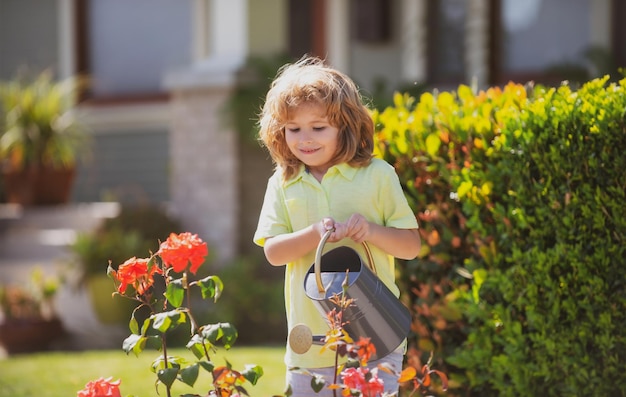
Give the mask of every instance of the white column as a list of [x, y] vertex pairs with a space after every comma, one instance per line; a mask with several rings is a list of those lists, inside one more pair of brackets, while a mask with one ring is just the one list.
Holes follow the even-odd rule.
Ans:
[[345, 73], [349, 73], [350, 61], [350, 19], [349, 12], [350, 0], [326, 0], [326, 33], [327, 61], [335, 68]]
[[401, 5], [401, 35], [400, 39], [401, 45], [401, 56], [402, 62], [401, 66], [402, 76], [402, 80], [408, 82], [421, 82], [426, 81], [427, 75], [427, 62], [426, 11], [426, 0], [402, 0]]
[[76, 36], [75, 29], [75, 24], [73, 19], [75, 14], [75, 0], [57, 0], [58, 20], [57, 19], [58, 27], [58, 78], [64, 79], [74, 75], [76, 73], [75, 66], [75, 56], [76, 50], [74, 45]]
[[191, 88], [205, 86], [229, 86], [234, 84], [235, 73], [244, 63], [248, 55], [248, 0], [197, 0], [194, 4], [193, 35], [192, 51], [195, 61], [190, 70], [186, 69], [169, 73], [164, 80], [164, 85], [169, 88], [175, 87], [180, 88], [186, 87]]
[[170, 156], [171, 162], [171, 201], [173, 209], [189, 232], [197, 233], [208, 242], [209, 248], [215, 256], [216, 264], [225, 264], [236, 256], [240, 233], [238, 229], [240, 211], [238, 145], [239, 135], [230, 124], [224, 122], [224, 109], [236, 84], [236, 74], [245, 61], [248, 54], [248, 0], [202, 0], [194, 3], [194, 10], [200, 14], [195, 16], [193, 49], [195, 61], [189, 68], [167, 74], [165, 84], [172, 92], [171, 107]]
[[212, 0], [210, 12], [210, 30], [211, 56], [223, 59], [230, 59], [234, 62], [244, 63], [248, 51], [248, 0]]
[[591, 21], [590, 26], [591, 44], [597, 46], [605, 48], [608, 50], [611, 46], [611, 31], [612, 27], [610, 22], [611, 20], [611, 0], [594, 0], [590, 2], [590, 17]]
[[466, 79], [479, 88], [485, 87], [487, 81], [488, 67], [489, 46], [488, 42], [489, 38], [489, 9], [488, 0], [468, 0], [467, 5], [466, 30], [465, 53]]
[[211, 51], [210, 36], [209, 9], [210, 3], [206, 0], [193, 0], [192, 7], [193, 11], [192, 22], [192, 58], [194, 62], [196, 62], [206, 58], [210, 55]]

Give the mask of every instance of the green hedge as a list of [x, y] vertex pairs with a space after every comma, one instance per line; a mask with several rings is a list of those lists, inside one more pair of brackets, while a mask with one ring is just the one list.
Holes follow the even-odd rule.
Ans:
[[510, 85], [478, 92], [461, 85], [456, 92], [424, 93], [419, 100], [397, 94], [393, 106], [372, 115], [376, 123], [379, 154], [397, 168], [410, 202], [420, 222], [424, 248], [418, 260], [403, 263], [400, 280], [415, 317], [409, 359], [423, 361], [434, 350], [436, 363], [450, 374], [454, 389], [447, 394], [491, 396], [618, 396], [626, 394], [626, 270], [623, 266], [626, 230], [626, 80], [610, 84], [606, 78], [591, 81], [574, 91], [566, 85], [556, 88]]

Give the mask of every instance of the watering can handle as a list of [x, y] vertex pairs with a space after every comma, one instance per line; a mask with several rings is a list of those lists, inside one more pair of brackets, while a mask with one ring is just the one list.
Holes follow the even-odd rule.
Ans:
[[[315, 272], [316, 281], [319, 293], [323, 294], [326, 290], [323, 284], [321, 276], [321, 260], [323, 248], [326, 242], [334, 230], [335, 229], [328, 229], [322, 237], [318, 245], [316, 252], [314, 268]], [[373, 273], [377, 275], [371, 251], [369, 247], [366, 242], [362, 242], [363, 246], [366, 252], [368, 264]]]

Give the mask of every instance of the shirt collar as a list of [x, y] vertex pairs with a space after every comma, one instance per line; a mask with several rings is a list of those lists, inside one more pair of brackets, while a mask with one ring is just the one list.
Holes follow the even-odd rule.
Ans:
[[[350, 181], [353, 179], [357, 171], [356, 167], [353, 167], [346, 163], [341, 163], [332, 167], [326, 172], [329, 173], [337, 172], [346, 179]], [[314, 178], [309, 173], [305, 166], [302, 164], [298, 172], [294, 177], [284, 183], [286, 187], [303, 179], [310, 178]]]

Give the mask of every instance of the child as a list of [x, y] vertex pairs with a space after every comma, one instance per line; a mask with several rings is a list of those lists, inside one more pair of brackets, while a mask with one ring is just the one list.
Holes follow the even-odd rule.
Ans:
[[[274, 266], [286, 265], [285, 280], [285, 303], [289, 330], [298, 323], [305, 323], [315, 335], [325, 335], [329, 327], [305, 292], [303, 279], [313, 262], [317, 246], [326, 231], [334, 229], [325, 246], [325, 251], [340, 245], [350, 246], [366, 258], [361, 242], [367, 242], [371, 250], [378, 277], [398, 296], [400, 291], [395, 284], [394, 258], [411, 259], [417, 256], [420, 246], [417, 221], [404, 196], [395, 169], [383, 160], [373, 158], [374, 130], [372, 118], [363, 104], [357, 87], [349, 77], [325, 65], [320, 59], [305, 57], [299, 61], [281, 68], [268, 93], [260, 117], [260, 138], [269, 151], [277, 168], [268, 183], [257, 229], [254, 236], [255, 243], [263, 247], [266, 258]], [[332, 383], [334, 372], [334, 352], [326, 350], [321, 354], [319, 346], [314, 346], [305, 354], [296, 354], [287, 346], [285, 361], [287, 368], [287, 382], [292, 388], [294, 397], [333, 395], [328, 388], [317, 394], [311, 388], [311, 377], [293, 368], [306, 369], [315, 374], [324, 374], [328, 384]], [[403, 346], [370, 365], [373, 369], [381, 361], [389, 362], [399, 371], [402, 366], [403, 350]], [[378, 376], [384, 379], [386, 392], [398, 392], [397, 378], [380, 371]]]

